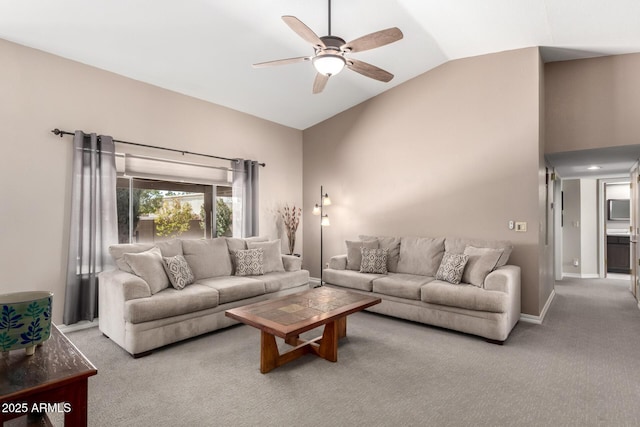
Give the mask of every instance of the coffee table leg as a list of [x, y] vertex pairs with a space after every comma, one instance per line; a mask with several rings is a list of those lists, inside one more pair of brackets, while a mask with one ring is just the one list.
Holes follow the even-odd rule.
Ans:
[[323, 358], [332, 362], [337, 362], [338, 343], [339, 335], [339, 321], [334, 321], [326, 324], [325, 326], [322, 338], [318, 351], [318, 355]]
[[340, 339], [346, 337], [347, 333], [347, 317], [345, 316], [336, 320], [338, 324], [338, 339]]
[[276, 343], [275, 336], [272, 335], [261, 330], [261, 341], [260, 364], [260, 369], [261, 373], [266, 373], [272, 370], [278, 366], [279, 354], [278, 348]]

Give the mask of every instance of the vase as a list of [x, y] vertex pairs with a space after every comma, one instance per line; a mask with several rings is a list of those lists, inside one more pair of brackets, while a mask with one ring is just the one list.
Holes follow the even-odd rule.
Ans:
[[51, 313], [53, 292], [44, 291], [30, 291], [28, 292], [19, 292], [0, 295], [0, 350], [4, 353], [18, 349], [25, 348], [25, 353], [29, 356], [34, 354], [36, 345], [40, 344], [50, 338], [51, 326]]

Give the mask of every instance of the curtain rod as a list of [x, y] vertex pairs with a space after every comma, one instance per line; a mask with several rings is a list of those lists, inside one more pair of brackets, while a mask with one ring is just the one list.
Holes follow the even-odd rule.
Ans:
[[[238, 162], [238, 159], [234, 159], [206, 154], [192, 152], [188, 151], [169, 148], [138, 143], [132, 142], [113, 139], [113, 142], [131, 145], [162, 150], [164, 150], [179, 153], [183, 155], [187, 154], [206, 157], [211, 158], [222, 160], [234, 161]], [[52, 133], [62, 138], [63, 135], [70, 135], [74, 137], [75, 133], [61, 130], [57, 128], [51, 131]], [[260, 166], [265, 167], [267, 163], [258, 163]]]

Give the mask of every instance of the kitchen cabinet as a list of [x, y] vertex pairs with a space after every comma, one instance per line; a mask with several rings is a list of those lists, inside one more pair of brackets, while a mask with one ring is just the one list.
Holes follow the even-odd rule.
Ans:
[[615, 236], [609, 235], [607, 238], [607, 272], [617, 273], [630, 274], [630, 240], [629, 236]]

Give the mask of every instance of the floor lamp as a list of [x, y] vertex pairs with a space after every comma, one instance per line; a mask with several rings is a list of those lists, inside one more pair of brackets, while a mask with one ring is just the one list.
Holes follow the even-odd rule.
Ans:
[[320, 226], [320, 264], [320, 286], [323, 286], [324, 282], [323, 281], [323, 227], [331, 225], [330, 224], [328, 215], [324, 213], [324, 206], [331, 205], [331, 201], [327, 193], [325, 193], [321, 185], [320, 190], [321, 199], [319, 204], [315, 204], [312, 213], [317, 216], [319, 215], [321, 217]]

